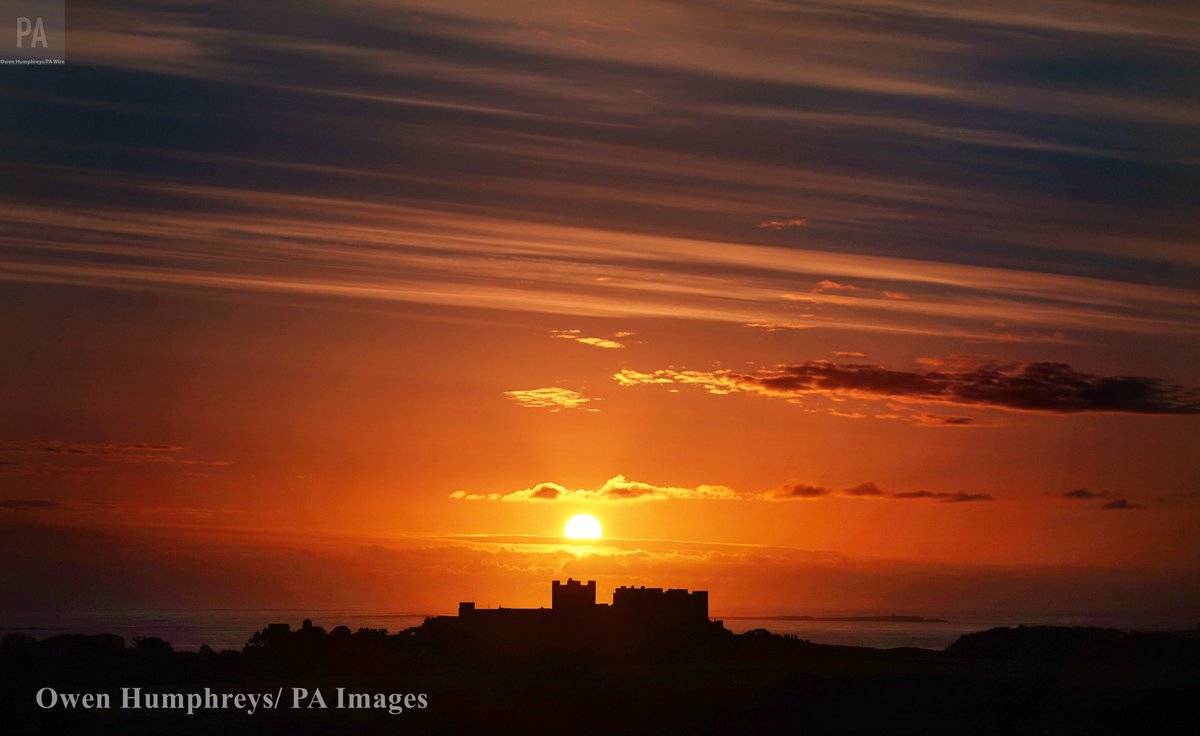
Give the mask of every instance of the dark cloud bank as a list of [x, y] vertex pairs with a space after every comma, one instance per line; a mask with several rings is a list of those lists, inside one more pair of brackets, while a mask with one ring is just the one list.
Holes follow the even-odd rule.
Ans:
[[[955, 503], [994, 500], [990, 494], [982, 493], [950, 492], [936, 492], [924, 490], [888, 493], [871, 481], [843, 490], [842, 494], [855, 497], [903, 500], [934, 500], [947, 503]], [[771, 493], [770, 498], [777, 500], [818, 498], [835, 493], [832, 489], [802, 484], [785, 484]]]
[[780, 397], [820, 394], [861, 398], [924, 401], [991, 407], [1007, 410], [1066, 414], [1088, 412], [1147, 414], [1200, 414], [1200, 390], [1166, 380], [1139, 376], [1102, 376], [1078, 371], [1063, 363], [1044, 362], [1020, 363], [988, 363], [961, 370], [895, 370], [876, 365], [809, 361], [751, 374], [663, 370], [646, 373], [623, 371], [615, 377], [624, 385], [643, 383], [695, 383], [717, 393], [740, 391]]

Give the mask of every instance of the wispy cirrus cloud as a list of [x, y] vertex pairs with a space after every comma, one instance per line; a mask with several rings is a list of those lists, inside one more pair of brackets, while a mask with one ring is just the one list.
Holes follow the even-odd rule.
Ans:
[[625, 387], [649, 384], [681, 384], [699, 386], [712, 395], [748, 393], [789, 400], [812, 396], [921, 403], [953, 404], [1002, 410], [1066, 414], [1090, 412], [1142, 414], [1200, 414], [1200, 390], [1161, 379], [1138, 376], [1102, 376], [1078, 371], [1063, 363], [1027, 363], [987, 364], [964, 370], [895, 370], [876, 365], [810, 361], [747, 374], [728, 370], [704, 371], [665, 369], [643, 372], [625, 368], [612, 376], [618, 384]]
[[191, 466], [222, 467], [231, 465], [233, 461], [195, 457], [186, 446], [161, 443], [66, 441], [54, 439], [36, 439], [27, 441], [0, 443], [0, 471], [18, 474], [40, 474], [64, 471], [95, 471], [123, 466]]
[[519, 390], [504, 391], [505, 396], [524, 407], [538, 409], [547, 409], [554, 412], [584, 408], [588, 411], [600, 411], [596, 408], [586, 406], [595, 400], [577, 391], [560, 387], [546, 387], [542, 388]]
[[[0, 281], [227, 297], [279, 293], [315, 305], [336, 298], [585, 316], [656, 317], [1010, 341], [1085, 341], [1097, 334], [1196, 335], [1200, 305], [1191, 286], [1200, 267], [1190, 215], [1191, 129], [1200, 118], [1187, 71], [1194, 67], [1195, 27], [1180, 9], [1080, 2], [1013, 15], [981, 3], [929, 4], [759, 5], [742, 9], [735, 25], [711, 2], [640, 2], [638, 25], [604, 3], [568, 2], [534, 20], [507, 5], [406, 0], [364, 17], [339, 2], [290, 7], [286, 28], [272, 22], [269, 7], [226, 13], [211, 5], [182, 3], [157, 8], [116, 0], [79, 9], [73, 56], [107, 83], [67, 77], [51, 90], [8, 86], [17, 131], [4, 140], [7, 174], [27, 183], [7, 200]], [[37, 126], [52, 114], [105, 115], [106, 137], [82, 142], [77, 129]], [[800, 313], [782, 295], [819, 280], [851, 288], [805, 291], [822, 309]], [[196, 136], [144, 135], [146, 114], [171, 116]], [[229, 114], [230, 131], [212, 131], [203, 94]], [[150, 104], [135, 90], [145, 87], [185, 90]], [[353, 45], [327, 43], [333, 25], [357, 40]], [[86, 143], [94, 158], [65, 157]], [[804, 221], [804, 249], [793, 237]]]
[[51, 510], [61, 508], [61, 504], [56, 502], [42, 499], [0, 499], [0, 510], [15, 511], [30, 511]]
[[585, 335], [579, 329], [557, 329], [551, 331], [552, 336], [559, 339], [570, 340], [581, 344], [604, 349], [622, 349], [627, 346], [615, 338], [630, 336], [634, 333], [623, 331], [617, 333], [611, 337], [601, 337]]
[[0, 453], [15, 453], [32, 454], [41, 453], [98, 457], [143, 459], [150, 458], [174, 458], [187, 449], [183, 446], [170, 444], [66, 441], [51, 439], [21, 442], [0, 443]]
[[807, 227], [808, 223], [808, 218], [789, 218], [785, 219], [770, 219], [759, 222], [757, 226], [760, 229], [780, 231], [781, 230], [801, 228]]
[[[261, 294], [427, 304], [596, 317], [653, 317], [950, 336], [993, 341], [1065, 341], [1062, 330], [1180, 333], [1193, 329], [1200, 302], [1181, 290], [986, 267], [648, 235], [610, 229], [548, 225], [497, 215], [489, 216], [341, 198], [256, 191], [227, 187], [167, 184], [65, 171], [84, 190], [104, 182], [121, 196], [163, 203], [155, 212], [74, 201], [69, 212], [26, 202], [14, 211], [0, 245], [10, 246], [0, 261], [0, 281], [194, 293]], [[795, 295], [822, 307], [786, 298], [796, 277], [815, 273], [837, 273], [843, 286], [860, 277], [873, 280], [872, 291], [818, 290]], [[22, 175], [50, 178], [51, 170], [28, 169]], [[155, 245], [169, 233], [172, 249]]]
[[[878, 298], [902, 301], [908, 301], [912, 298], [906, 293], [894, 290], [868, 288], [847, 283], [835, 281], [830, 279], [823, 279], [817, 283], [813, 290], [819, 293], [828, 293], [841, 294], [864, 298]], [[799, 300], [796, 296], [792, 295], [791, 300]]]

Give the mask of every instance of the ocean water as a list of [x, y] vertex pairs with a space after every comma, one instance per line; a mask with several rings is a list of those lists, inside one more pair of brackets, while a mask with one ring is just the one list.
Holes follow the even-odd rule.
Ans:
[[[78, 613], [0, 613], [0, 634], [18, 630], [40, 639], [63, 633], [116, 634], [128, 640], [141, 636], [161, 637], [180, 650], [194, 650], [205, 644], [215, 649], [240, 649], [255, 632], [274, 622], [286, 622], [297, 628], [305, 617], [328, 630], [342, 624], [354, 630], [361, 628], [386, 629], [390, 634], [422, 623], [426, 615], [408, 612], [376, 612], [348, 609], [220, 609], [212, 610], [173, 610]], [[1041, 615], [1012, 618], [977, 616], [944, 622], [840, 621], [754, 619], [729, 619], [724, 622], [728, 629], [738, 633], [759, 628], [782, 634], [794, 635], [815, 643], [882, 648], [907, 647], [943, 649], [963, 634], [1001, 626], [1027, 624], [1104, 626], [1123, 629], [1164, 630], [1191, 628], [1180, 622], [1167, 622], [1154, 619], [1100, 616]]]

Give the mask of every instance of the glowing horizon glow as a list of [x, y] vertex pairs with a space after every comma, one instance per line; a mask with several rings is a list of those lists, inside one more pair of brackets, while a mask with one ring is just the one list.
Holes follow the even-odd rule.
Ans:
[[600, 521], [594, 516], [590, 514], [576, 514], [567, 520], [564, 529], [564, 536], [569, 539], [599, 539], [602, 534], [602, 527]]

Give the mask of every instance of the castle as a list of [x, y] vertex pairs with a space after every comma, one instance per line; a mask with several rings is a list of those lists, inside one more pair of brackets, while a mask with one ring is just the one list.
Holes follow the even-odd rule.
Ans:
[[552, 581], [550, 608], [477, 608], [474, 602], [460, 602], [457, 616], [440, 616], [428, 618], [422, 628], [430, 636], [448, 635], [458, 640], [470, 640], [508, 649], [520, 649], [534, 646], [579, 649], [619, 648], [686, 639], [694, 641], [708, 634], [727, 633], [722, 624], [708, 619], [708, 591], [621, 586], [614, 590], [611, 604], [596, 603], [596, 581], [583, 582], [569, 578], [566, 582]]
[[496, 616], [514, 618], [532, 615], [539, 617], [586, 617], [599, 613], [611, 612], [612, 615], [647, 622], [657, 621], [682, 623], [708, 620], [708, 591], [690, 591], [683, 589], [670, 589], [623, 586], [614, 589], [612, 604], [597, 604], [596, 599], [596, 581], [590, 580], [585, 583], [569, 578], [564, 584], [556, 579], [552, 583], [551, 608], [523, 609], [512, 608], [478, 609], [473, 602], [460, 602], [458, 616], [464, 618]]

